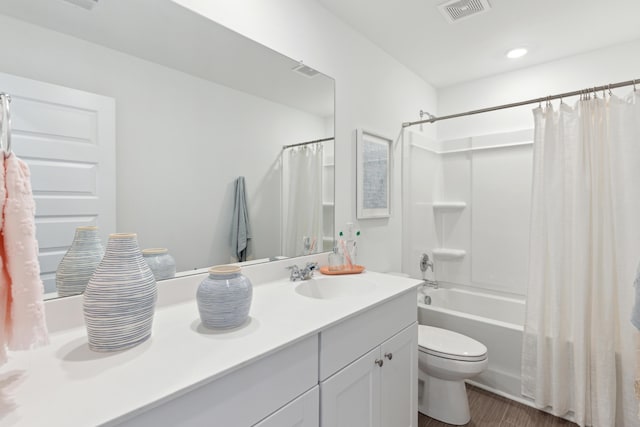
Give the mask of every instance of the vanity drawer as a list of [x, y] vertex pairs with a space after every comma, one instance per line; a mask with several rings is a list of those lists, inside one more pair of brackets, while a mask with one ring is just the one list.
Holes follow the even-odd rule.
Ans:
[[320, 381], [322, 381], [347, 365], [406, 327], [417, 321], [416, 298], [416, 290], [413, 289], [375, 307], [331, 327], [320, 333], [320, 364], [319, 371]]
[[318, 384], [318, 336], [314, 335], [240, 369], [149, 410], [115, 425], [152, 427], [169, 425], [185, 427], [206, 426], [245, 427], [256, 423]]

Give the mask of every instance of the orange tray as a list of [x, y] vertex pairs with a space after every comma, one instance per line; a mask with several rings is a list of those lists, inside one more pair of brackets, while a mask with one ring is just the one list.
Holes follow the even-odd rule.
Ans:
[[320, 271], [322, 274], [329, 275], [337, 275], [354, 274], [358, 274], [362, 273], [365, 269], [365, 267], [360, 265], [353, 265], [352, 269], [348, 270], [347, 269], [341, 270], [329, 270], [329, 266], [324, 266], [320, 267]]

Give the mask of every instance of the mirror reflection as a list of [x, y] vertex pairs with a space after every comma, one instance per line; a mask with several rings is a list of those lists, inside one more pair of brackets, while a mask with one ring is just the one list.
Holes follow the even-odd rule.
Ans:
[[[96, 226], [104, 247], [111, 232], [136, 232], [141, 249], [168, 249], [179, 275], [212, 265], [238, 261], [256, 262], [331, 249], [333, 232], [333, 168], [334, 80], [298, 62], [283, 56], [167, 0], [0, 0], [0, 34], [7, 42], [0, 57], [0, 90], [12, 94], [13, 151], [30, 165], [37, 210], [36, 220], [42, 277], [48, 296], [56, 296], [55, 272], [80, 226]], [[243, 181], [245, 204], [238, 205], [238, 184]], [[247, 247], [239, 251], [244, 236], [248, 236]], [[246, 225], [239, 226], [238, 218], [247, 216]]]

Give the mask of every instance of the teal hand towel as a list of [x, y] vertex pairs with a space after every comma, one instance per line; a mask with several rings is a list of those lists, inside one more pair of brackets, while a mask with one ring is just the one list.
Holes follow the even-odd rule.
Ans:
[[240, 261], [246, 261], [248, 249], [248, 242], [251, 238], [251, 235], [245, 190], [245, 181], [242, 175], [235, 180], [235, 192], [231, 233], [231, 243], [233, 255]]

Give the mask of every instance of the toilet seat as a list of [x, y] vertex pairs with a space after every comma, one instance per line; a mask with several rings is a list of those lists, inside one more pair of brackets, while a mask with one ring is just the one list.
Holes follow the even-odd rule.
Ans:
[[487, 358], [487, 349], [485, 345], [465, 335], [444, 329], [425, 325], [419, 325], [419, 338], [418, 336], [419, 351], [437, 357], [454, 360], [463, 361], [481, 361]]

